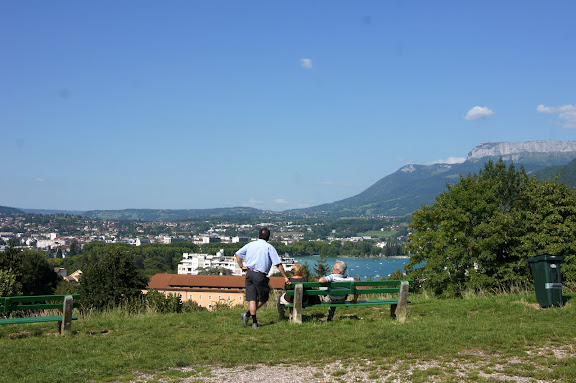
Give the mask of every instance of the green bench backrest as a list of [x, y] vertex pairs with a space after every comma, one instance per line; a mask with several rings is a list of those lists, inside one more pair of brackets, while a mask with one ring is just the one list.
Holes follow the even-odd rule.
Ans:
[[[313, 282], [296, 282], [286, 285], [286, 294], [289, 296], [294, 296], [294, 289], [297, 284], [302, 284], [304, 288], [304, 295], [327, 295], [328, 293], [326, 289], [318, 290], [318, 288], [328, 288], [329, 295], [372, 294], [397, 293], [400, 291], [400, 285], [403, 280], [386, 280], [382, 281], [364, 281], [342, 282], [331, 282], [327, 283]], [[410, 291], [413, 291], [413, 280], [406, 280], [410, 285]]]
[[0, 312], [5, 312], [25, 310], [63, 309], [63, 302], [66, 296], [72, 295], [74, 302], [74, 307], [78, 307], [79, 303], [76, 301], [80, 298], [80, 294], [68, 294], [64, 295], [49, 295], [27, 296], [4, 297], [0, 297]]

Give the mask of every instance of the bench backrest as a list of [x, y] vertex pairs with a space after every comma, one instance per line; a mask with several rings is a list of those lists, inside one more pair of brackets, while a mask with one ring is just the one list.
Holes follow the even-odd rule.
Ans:
[[[286, 286], [286, 295], [290, 296], [294, 296], [294, 289], [297, 284], [302, 284], [304, 289], [304, 295], [345, 295], [354, 294], [358, 295], [365, 294], [374, 294], [399, 293], [401, 282], [406, 281], [410, 283], [410, 291], [413, 291], [413, 280], [384, 280], [382, 281], [360, 281], [338, 282], [321, 283], [319, 282], [294, 282]], [[329, 288], [327, 289], [321, 289], [318, 288]]]
[[49, 295], [27, 296], [0, 297], [0, 312], [6, 312], [28, 310], [63, 309], [63, 302], [66, 296], [72, 295], [74, 302], [74, 307], [79, 307], [79, 303], [76, 301], [80, 298], [80, 294], [67, 294], [63, 295]]

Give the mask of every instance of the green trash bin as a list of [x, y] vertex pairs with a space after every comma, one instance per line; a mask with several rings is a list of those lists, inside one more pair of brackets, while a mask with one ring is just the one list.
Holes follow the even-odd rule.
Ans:
[[541, 307], [544, 308], [563, 305], [562, 294], [562, 286], [560, 268], [560, 263], [564, 261], [563, 256], [542, 255], [540, 256], [532, 257], [528, 258], [534, 280], [536, 296], [538, 302]]

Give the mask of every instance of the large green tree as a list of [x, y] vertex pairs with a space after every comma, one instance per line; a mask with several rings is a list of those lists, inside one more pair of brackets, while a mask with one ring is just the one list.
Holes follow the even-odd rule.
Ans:
[[5, 251], [0, 253], [0, 270], [3, 271], [6, 286], [11, 285], [9, 293], [12, 295], [39, 295], [52, 294], [57, 285], [60, 278], [54, 271], [53, 266], [49, 263], [45, 253], [38, 250], [21, 250], [16, 248], [12, 241], [10, 247]]
[[406, 249], [413, 255], [405, 268], [410, 276], [422, 280], [424, 286], [439, 295], [457, 296], [466, 290], [493, 290], [525, 285], [530, 281], [531, 275], [527, 260], [531, 256], [544, 254], [565, 256], [566, 264], [562, 266], [566, 277], [573, 278], [576, 230], [576, 195], [567, 185], [553, 181], [538, 182], [521, 168], [517, 171], [513, 164], [508, 166], [501, 160], [496, 163], [488, 162], [478, 174], [461, 176], [459, 182], [447, 186], [447, 190], [438, 196], [433, 205], [424, 206], [413, 214], [410, 226], [413, 232], [409, 237]]
[[82, 300], [85, 305], [92, 308], [100, 309], [118, 306], [130, 299], [140, 296], [147, 284], [147, 280], [138, 268], [132, 255], [128, 250], [119, 248], [106, 249], [101, 256], [99, 262], [90, 265], [83, 270], [83, 274], [80, 280], [80, 292], [82, 295]]

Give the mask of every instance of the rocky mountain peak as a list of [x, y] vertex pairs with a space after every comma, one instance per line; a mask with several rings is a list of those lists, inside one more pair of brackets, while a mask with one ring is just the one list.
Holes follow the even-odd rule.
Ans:
[[467, 160], [479, 159], [485, 157], [502, 157], [506, 158], [512, 155], [522, 153], [561, 153], [576, 152], [576, 141], [541, 140], [537, 141], [519, 142], [492, 142], [484, 143], [475, 147], [468, 155]]
[[404, 166], [400, 169], [400, 171], [408, 173], [411, 173], [415, 171], [416, 170], [414, 165], [413, 164], [409, 164]]

